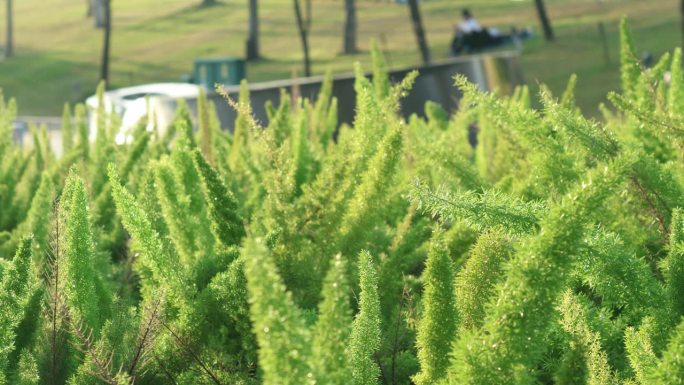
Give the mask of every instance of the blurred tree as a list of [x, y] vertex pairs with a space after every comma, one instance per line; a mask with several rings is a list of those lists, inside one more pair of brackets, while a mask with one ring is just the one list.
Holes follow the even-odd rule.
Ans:
[[545, 38], [548, 41], [554, 41], [554, 35], [552, 27], [545, 8], [544, 0], [535, 0], [535, 4], [539, 18], [541, 23]]
[[201, 6], [208, 6], [215, 5], [217, 1], [215, 0], [202, 0]]
[[305, 0], [305, 10], [306, 14], [303, 15], [300, 0], [294, 0], [294, 8], [297, 25], [302, 45], [304, 59], [304, 70], [305, 76], [311, 76], [311, 66], [309, 52], [308, 36], [310, 31], [312, 18], [311, 7], [311, 0]]
[[410, 13], [417, 41], [421, 54], [422, 59], [424, 64], [430, 63], [430, 53], [425, 34], [422, 22], [420, 11], [417, 0], [408, 0], [410, 11]]
[[7, 0], [6, 19], [6, 36], [5, 57], [7, 58], [12, 57], [14, 49], [13, 48], [13, 0]]
[[101, 0], [103, 8], [104, 20], [104, 38], [102, 56], [101, 70], [101, 74], [100, 79], [105, 82], [105, 88], [109, 82], [109, 70], [110, 54], [111, 20], [111, 0]]
[[260, 56], [259, 52], [258, 35], [259, 20], [258, 19], [258, 0], [249, 0], [249, 29], [248, 38], [246, 44], [246, 56], [247, 60], [254, 60], [259, 58]]
[[[610, 57], [609, 46], [609, 42], [606, 30], [604, 20], [599, 20], [598, 25], [598, 30], [601, 40], [603, 48], [604, 58], [604, 62], [608, 67], [611, 62]], [[605, 14], [604, 0], [596, 0], [599, 6], [602, 14]]]
[[356, 7], [355, 0], [345, 0], [345, 14], [346, 16], [344, 30], [344, 54], [352, 54], [357, 52], [357, 28]]
[[90, 4], [89, 15], [94, 17], [94, 24], [96, 28], [105, 28], [105, 6], [104, 4], [105, 0], [89, 0]]

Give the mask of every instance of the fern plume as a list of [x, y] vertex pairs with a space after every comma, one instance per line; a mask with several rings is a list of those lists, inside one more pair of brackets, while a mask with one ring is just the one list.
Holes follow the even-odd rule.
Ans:
[[454, 275], [451, 259], [447, 248], [441, 234], [437, 233], [433, 237], [426, 264], [426, 268], [422, 275], [424, 284], [423, 305], [423, 316], [418, 327], [417, 341], [418, 351], [418, 357], [421, 363], [421, 371], [413, 380], [419, 385], [436, 383], [445, 377], [449, 363], [448, 356], [456, 334], [457, 318], [453, 287]]
[[5, 383], [8, 379], [9, 355], [13, 352], [17, 328], [23, 316], [23, 310], [28, 300], [33, 278], [33, 269], [31, 237], [21, 239], [14, 258], [10, 264], [4, 268], [0, 282], [0, 304], [4, 310], [0, 315], [0, 364], [0, 383]]
[[348, 352], [351, 369], [351, 379], [355, 385], [371, 385], [378, 384], [380, 372], [378, 365], [374, 359], [375, 352], [379, 349], [380, 339], [380, 320], [377, 281], [377, 273], [371, 255], [366, 251], [362, 251], [359, 255], [358, 267], [360, 278], [360, 288], [359, 311], [355, 317], [352, 328]]
[[[245, 268], [250, 305], [250, 312], [259, 345], [259, 362], [264, 371], [264, 384], [315, 384], [315, 375], [309, 362], [311, 356], [310, 333], [305, 324], [303, 316], [292, 300], [291, 295], [286, 289], [277, 273], [276, 267], [262, 241], [249, 239], [245, 246], [244, 252], [247, 257]], [[289, 357], [285, 361], [282, 357]]]

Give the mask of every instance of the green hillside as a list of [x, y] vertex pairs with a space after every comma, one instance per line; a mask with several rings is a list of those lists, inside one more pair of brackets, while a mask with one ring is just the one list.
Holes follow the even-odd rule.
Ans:
[[[617, 21], [623, 14], [630, 17], [638, 48], [659, 53], [680, 43], [678, 0], [607, 0], [601, 5], [595, 0], [547, 0], [548, 9], [557, 29], [558, 41], [550, 46], [538, 38], [527, 43], [522, 61], [527, 81], [534, 85], [538, 80], [549, 84], [553, 90], [559, 91], [571, 72], [580, 74], [579, 103], [580, 107], [594, 106], [602, 99], [606, 91], [617, 86]], [[243, 56], [247, 24], [247, 0], [223, 0], [216, 6], [205, 8], [197, 7], [201, 0], [114, 0], [113, 4], [112, 87], [118, 87], [156, 81], [177, 81], [190, 72], [193, 58], [205, 56]], [[21, 101], [21, 115], [55, 115], [60, 113], [62, 103], [79, 101], [92, 94], [98, 77], [102, 34], [85, 15], [85, 0], [23, 0], [15, 2], [16, 57], [0, 63], [0, 89]], [[496, 26], [505, 31], [513, 25], [522, 26], [537, 25], [532, 1], [492, 0], [488, 1], [424, 0], [421, 4], [429, 41], [436, 59], [445, 58], [454, 24], [458, 22], [461, 7], [469, 6], [484, 25]], [[261, 45], [265, 60], [248, 65], [248, 80], [253, 81], [271, 80], [291, 76], [295, 70], [301, 74], [301, 52], [295, 26], [291, 0], [260, 0]], [[361, 47], [366, 52], [372, 38], [380, 41], [392, 67], [415, 65], [419, 60], [406, 6], [384, 1], [359, 0], [359, 28]], [[338, 72], [349, 71], [354, 61], [368, 62], [368, 53], [351, 56], [340, 55], [344, 14], [341, 0], [313, 0], [314, 15], [311, 46], [314, 73], [322, 73], [328, 69]], [[605, 66], [595, 24], [600, 19], [607, 20], [613, 65]]]

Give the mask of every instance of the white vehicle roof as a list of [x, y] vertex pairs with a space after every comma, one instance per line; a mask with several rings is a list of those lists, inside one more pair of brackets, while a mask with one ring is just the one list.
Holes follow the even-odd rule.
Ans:
[[[155, 83], [137, 86], [122, 88], [105, 92], [105, 98], [110, 103], [123, 103], [148, 96], [159, 96], [173, 98], [183, 98], [196, 97], [199, 93], [200, 85], [185, 83]], [[87, 105], [93, 107], [97, 107], [97, 96], [93, 95], [86, 100]]]

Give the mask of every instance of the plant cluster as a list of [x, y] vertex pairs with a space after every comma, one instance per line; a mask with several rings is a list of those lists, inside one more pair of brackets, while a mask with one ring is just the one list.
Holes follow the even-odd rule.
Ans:
[[[221, 130], [214, 107], [202, 94], [198, 104], [198, 129], [194, 131], [188, 107], [180, 105], [173, 125], [164, 134], [141, 121], [128, 144], [115, 145], [118, 120], [99, 109], [96, 138], [90, 142], [84, 107], [65, 108], [60, 158], [51, 149], [45, 129], [32, 129], [32, 146], [13, 145], [11, 123], [17, 111], [13, 100], [0, 105], [0, 384], [265, 384], [269, 385], [490, 384], [684, 384], [684, 79], [681, 50], [665, 56], [651, 69], [643, 69], [636, 58], [627, 26], [622, 24], [622, 90], [610, 96], [614, 108], [605, 107], [602, 122], [585, 118], [573, 103], [574, 77], [559, 99], [542, 86], [539, 109], [533, 109], [526, 86], [509, 96], [483, 92], [460, 77], [456, 82], [464, 95], [453, 117], [434, 103], [425, 105], [426, 118], [399, 116], [399, 102], [417, 76], [414, 72], [394, 86], [389, 82], [381, 55], [375, 53], [372, 81], [356, 68], [357, 113], [353, 125], [339, 125], [329, 76], [315, 102], [283, 95], [279, 106], [268, 105], [269, 123], [264, 127], [251, 115], [247, 86], [231, 105], [239, 112], [233, 133]], [[477, 146], [468, 144], [468, 131], [477, 129]]]

